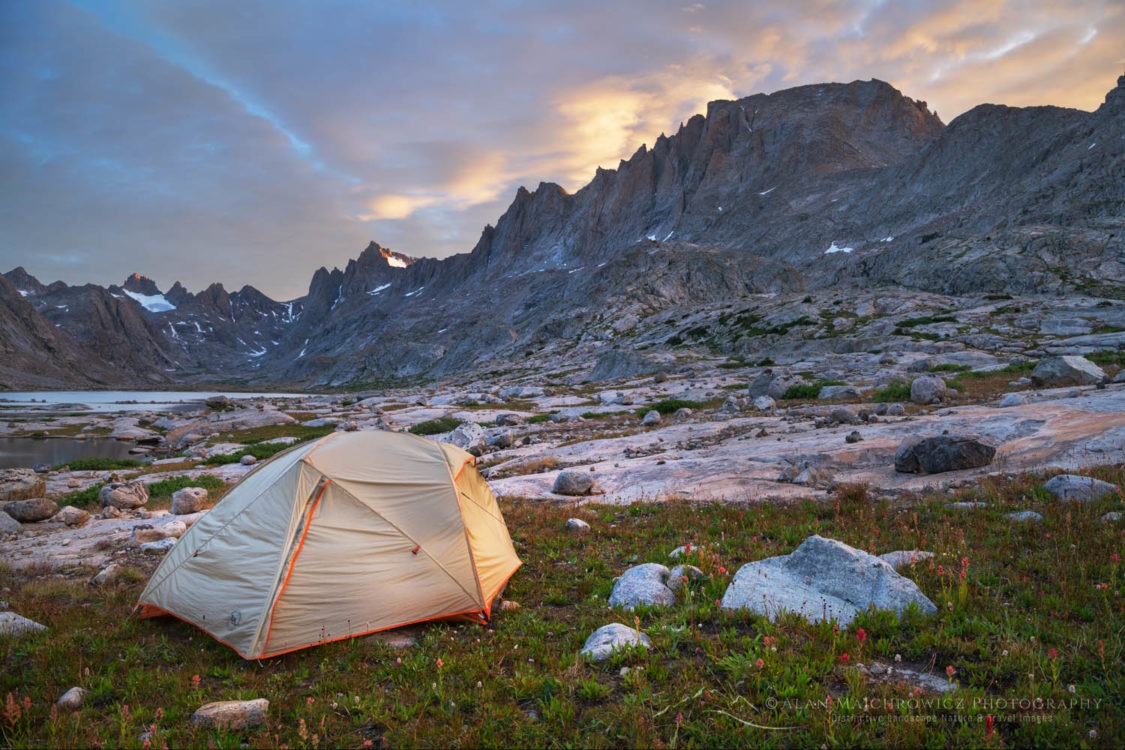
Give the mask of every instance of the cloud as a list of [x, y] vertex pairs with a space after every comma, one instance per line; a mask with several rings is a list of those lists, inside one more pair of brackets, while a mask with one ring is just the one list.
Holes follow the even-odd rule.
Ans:
[[278, 297], [299, 296], [317, 265], [343, 265], [372, 239], [407, 253], [440, 257], [472, 248], [484, 224], [497, 220], [518, 186], [553, 180], [573, 191], [589, 180], [597, 166], [610, 167], [716, 100], [822, 81], [881, 78], [939, 111], [946, 120], [980, 102], [1095, 108], [1125, 68], [1125, 6], [1114, 0], [942, 0], [886, 3], [875, 0], [792, 0], [762, 3], [560, 0], [521, 5], [499, 0], [373, 4], [334, 0], [202, 0], [190, 3], [137, 0], [6, 0], [0, 8], [0, 266], [24, 265], [47, 280], [117, 282], [131, 271], [145, 272], [166, 286], [178, 278], [195, 289], [217, 279], [232, 287], [251, 282]]

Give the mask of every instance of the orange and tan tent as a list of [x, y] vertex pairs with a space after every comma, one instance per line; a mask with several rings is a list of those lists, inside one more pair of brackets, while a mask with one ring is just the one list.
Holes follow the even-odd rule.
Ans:
[[290, 449], [257, 467], [187, 531], [162, 561], [137, 602], [143, 616], [170, 614], [195, 625], [249, 659], [273, 656], [297, 649], [421, 621], [461, 616], [481, 622], [489, 621], [492, 605], [520, 564], [496, 500], [465, 450], [401, 432], [340, 432]]

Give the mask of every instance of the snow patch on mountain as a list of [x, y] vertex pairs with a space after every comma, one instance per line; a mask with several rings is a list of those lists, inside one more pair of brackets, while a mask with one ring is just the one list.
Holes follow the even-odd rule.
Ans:
[[137, 302], [148, 311], [153, 312], [163, 312], [175, 310], [176, 306], [169, 302], [162, 294], [150, 295], [141, 294], [127, 290], [121, 290], [128, 296]]
[[855, 248], [844, 246], [837, 246], [835, 242], [832, 242], [829, 248], [825, 250], [824, 255], [837, 253], [841, 253], [849, 254], [853, 252]]

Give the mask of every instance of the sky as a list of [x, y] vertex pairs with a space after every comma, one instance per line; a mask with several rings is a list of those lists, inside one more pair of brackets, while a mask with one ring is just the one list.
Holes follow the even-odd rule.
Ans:
[[344, 266], [372, 240], [409, 255], [440, 257], [471, 250], [486, 223], [495, 223], [520, 187], [551, 180], [572, 191], [682, 122], [710, 102], [812, 83], [878, 78], [927, 103], [946, 122], [980, 102], [1096, 108], [1125, 70], [1125, 0], [746, 0], [734, 2], [450, 0], [446, 2], [325, 0], [4, 0], [0, 4], [0, 272], [21, 265], [45, 282], [117, 284], [133, 271], [147, 274], [165, 290], [177, 279], [194, 292], [217, 280], [232, 290], [250, 283], [278, 300], [302, 296], [316, 267]]

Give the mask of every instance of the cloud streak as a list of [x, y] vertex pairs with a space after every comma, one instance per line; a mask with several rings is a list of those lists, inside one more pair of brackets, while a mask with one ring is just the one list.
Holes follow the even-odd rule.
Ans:
[[0, 8], [0, 267], [23, 265], [46, 280], [116, 282], [132, 271], [145, 272], [166, 287], [176, 278], [196, 289], [216, 279], [234, 288], [249, 282], [280, 298], [299, 296], [317, 265], [342, 265], [371, 239], [410, 254], [440, 256], [470, 250], [485, 223], [495, 221], [520, 185], [552, 180], [573, 191], [590, 179], [596, 166], [610, 167], [703, 108], [707, 101], [823, 81], [882, 78], [949, 118], [980, 102], [1095, 108], [1125, 66], [1125, 5], [1107, 0], [959, 0], [924, 2], [793, 0], [771, 3], [568, 2], [371, 4], [332, 0], [277, 2], [94, 0], [8, 0]]

